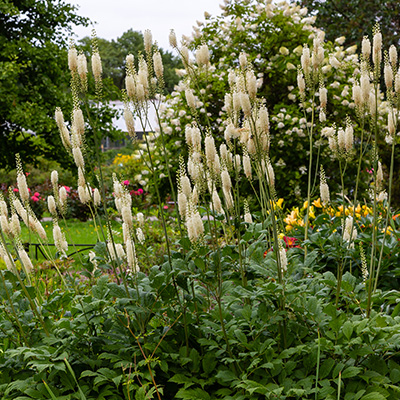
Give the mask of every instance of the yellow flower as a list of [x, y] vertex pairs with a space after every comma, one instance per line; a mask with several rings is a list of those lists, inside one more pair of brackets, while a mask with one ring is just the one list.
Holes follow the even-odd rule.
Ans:
[[319, 197], [316, 201], [315, 199], [312, 204], [316, 207], [318, 208], [322, 208], [321, 200]]
[[305, 201], [303, 204], [303, 205], [302, 209], [306, 209], [308, 205], [308, 201]]
[[315, 210], [313, 206], [311, 206], [309, 212], [309, 218], [315, 219]]
[[284, 201], [284, 200], [283, 198], [279, 198], [277, 202], [276, 203], [277, 206], [281, 209], [282, 209], [282, 205]]

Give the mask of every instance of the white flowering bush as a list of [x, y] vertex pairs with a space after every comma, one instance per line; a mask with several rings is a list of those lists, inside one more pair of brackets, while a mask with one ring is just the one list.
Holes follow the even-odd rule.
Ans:
[[[320, 82], [315, 82], [315, 100], [318, 104], [320, 83], [330, 99], [320, 114], [318, 106], [314, 111], [311, 102], [311, 97], [302, 102], [296, 82], [297, 70], [300, 66], [300, 57], [304, 46], [312, 47], [312, 42], [321, 32], [315, 26], [315, 18], [308, 16], [306, 10], [286, 2], [275, 4], [256, 1], [242, 2], [231, 1], [224, 4], [222, 15], [214, 17], [207, 15], [204, 23], [198, 22], [192, 37], [184, 37], [182, 46], [175, 47], [183, 58], [188, 56], [194, 72], [192, 76], [182, 70], [182, 80], [160, 110], [161, 124], [174, 165], [178, 166], [177, 157], [181, 154], [185, 155], [185, 149], [181, 146], [186, 128], [195, 122], [213, 127], [217, 143], [221, 143], [226, 127], [230, 123], [222, 101], [230, 89], [229, 76], [245, 59], [255, 73], [258, 96], [266, 103], [270, 116], [270, 140], [275, 150], [271, 158], [282, 191], [281, 196], [291, 204], [306, 196], [308, 166], [304, 162], [309, 151], [307, 132], [312, 123], [314, 135], [313, 146], [323, 163], [327, 165], [327, 176], [331, 177], [334, 185], [332, 189], [336, 191], [340, 173], [337, 167], [328, 162], [331, 153], [327, 149], [326, 141], [320, 139], [321, 128], [334, 123], [341, 126], [347, 115], [355, 112], [352, 88], [360, 68], [356, 47], [343, 48], [344, 38], [339, 38], [333, 43], [324, 43], [323, 65], [320, 70]], [[202, 43], [206, 43], [209, 49], [210, 64], [207, 69], [197, 67], [194, 61]], [[185, 93], [188, 88], [192, 89], [195, 102], [196, 114], [192, 113], [186, 101]], [[380, 128], [385, 125], [386, 104], [380, 100], [378, 118]], [[363, 162], [364, 171], [372, 168], [366, 158]], [[350, 164], [347, 169], [353, 174], [357, 168]], [[194, 52], [194, 56], [190, 57], [187, 48]], [[368, 186], [362, 183], [362, 187], [365, 191]], [[360, 128], [355, 124], [355, 131]], [[346, 183], [351, 184], [345, 176]]]

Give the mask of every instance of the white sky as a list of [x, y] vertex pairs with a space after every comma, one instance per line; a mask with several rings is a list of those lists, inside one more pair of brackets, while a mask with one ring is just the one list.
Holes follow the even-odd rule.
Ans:
[[[87, 17], [96, 22], [95, 28], [98, 37], [110, 40], [120, 36], [129, 29], [142, 32], [146, 29], [151, 29], [153, 41], [157, 41], [160, 47], [171, 51], [168, 38], [171, 28], [175, 30], [179, 42], [182, 33], [188, 36], [192, 34], [192, 26], [196, 24], [196, 20], [204, 21], [204, 10], [213, 15], [222, 14], [219, 6], [224, 0], [69, 0], [66, 2], [79, 6], [77, 14]], [[75, 27], [76, 40], [86, 36], [90, 36], [92, 27]]]

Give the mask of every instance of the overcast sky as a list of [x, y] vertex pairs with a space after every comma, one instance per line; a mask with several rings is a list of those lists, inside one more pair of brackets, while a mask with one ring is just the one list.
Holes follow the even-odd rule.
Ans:
[[[196, 20], [204, 21], [204, 10], [213, 15], [219, 15], [221, 11], [219, 4], [223, 3], [223, 0], [69, 0], [66, 2], [80, 6], [77, 14], [87, 17], [96, 22], [95, 29], [99, 38], [109, 39], [116, 39], [129, 29], [142, 32], [146, 29], [152, 30], [153, 40], [158, 42], [159, 46], [171, 51], [169, 44], [168, 37], [171, 29], [175, 29], [179, 41], [182, 34], [190, 36], [192, 32], [192, 26], [196, 24]], [[78, 40], [85, 36], [90, 36], [92, 27], [85, 28], [76, 26], [75, 31]]]

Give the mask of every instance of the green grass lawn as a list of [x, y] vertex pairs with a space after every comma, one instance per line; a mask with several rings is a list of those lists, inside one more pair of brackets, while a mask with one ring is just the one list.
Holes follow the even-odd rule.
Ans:
[[[68, 255], [73, 253], [77, 250], [82, 249], [82, 247], [76, 246], [74, 249], [74, 245], [83, 244], [95, 244], [99, 241], [104, 241], [104, 237], [100, 227], [95, 225], [92, 220], [84, 222], [74, 219], [72, 220], [67, 220], [66, 223], [61, 219], [59, 222], [60, 227], [64, 233], [68, 244]], [[40, 243], [38, 239], [37, 235], [29, 232], [25, 225], [21, 225], [23, 243]], [[43, 221], [42, 224], [47, 234], [49, 240], [48, 244], [54, 244], [53, 233], [53, 225], [52, 221]], [[30, 255], [33, 262], [39, 262], [44, 261], [44, 257], [38, 250], [38, 258], [36, 261], [36, 255], [35, 246], [30, 246]], [[112, 227], [113, 231], [120, 232], [122, 233], [121, 224], [113, 220]], [[54, 256], [56, 250], [54, 246], [46, 246], [46, 250]], [[87, 254], [90, 249], [82, 251], [82, 254]], [[102, 227], [105, 235], [106, 234], [105, 223]]]

